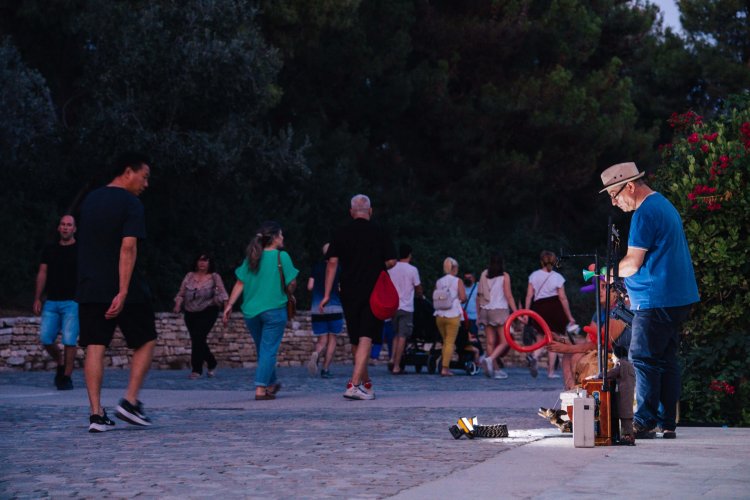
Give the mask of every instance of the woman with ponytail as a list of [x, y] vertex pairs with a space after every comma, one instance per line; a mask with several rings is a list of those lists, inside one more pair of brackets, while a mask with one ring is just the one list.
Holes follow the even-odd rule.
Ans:
[[482, 360], [485, 375], [491, 378], [504, 379], [508, 377], [507, 373], [501, 368], [501, 358], [508, 352], [510, 348], [502, 332], [510, 312], [516, 312], [516, 303], [511, 290], [511, 277], [505, 270], [505, 265], [503, 257], [500, 253], [495, 253], [490, 256], [489, 266], [481, 274], [476, 299], [478, 314], [478, 323], [485, 332], [487, 354]]
[[[553, 270], [557, 257], [553, 252], [545, 250], [540, 253], [541, 268], [530, 274], [525, 303], [526, 309], [530, 309], [538, 313], [548, 325], [553, 334], [560, 336], [565, 334], [567, 325], [576, 323], [571, 313], [564, 287], [565, 280], [563, 276]], [[532, 377], [537, 377], [537, 364], [543, 350], [542, 348], [527, 356]], [[555, 371], [556, 354], [548, 351], [548, 378], [559, 378]]]
[[233, 306], [241, 294], [243, 296], [241, 308], [247, 327], [255, 343], [258, 361], [255, 376], [255, 400], [273, 400], [281, 385], [276, 378], [276, 359], [287, 320], [287, 311], [288, 293], [292, 294], [296, 287], [296, 278], [299, 272], [294, 266], [288, 253], [282, 251], [284, 238], [280, 224], [272, 221], [268, 221], [261, 224], [247, 249], [247, 254], [242, 264], [234, 271], [237, 278], [224, 311], [223, 320], [227, 324]]

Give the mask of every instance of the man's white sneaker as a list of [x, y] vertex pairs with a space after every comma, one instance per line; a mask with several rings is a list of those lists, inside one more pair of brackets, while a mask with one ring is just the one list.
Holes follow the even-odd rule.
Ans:
[[357, 400], [371, 400], [375, 399], [374, 391], [370, 388], [370, 392], [366, 391], [362, 384], [358, 385], [354, 385], [350, 382], [349, 382], [343, 396], [348, 399]]
[[508, 375], [504, 370], [500, 369], [494, 372], [494, 379], [507, 379], [508, 377]]
[[360, 384], [360, 388], [365, 392], [368, 394], [370, 394], [374, 397], [374, 393], [372, 381], [369, 379], [364, 382], [364, 383]]

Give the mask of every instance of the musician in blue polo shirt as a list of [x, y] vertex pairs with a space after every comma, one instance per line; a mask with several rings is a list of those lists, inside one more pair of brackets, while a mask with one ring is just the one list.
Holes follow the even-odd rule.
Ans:
[[681, 389], [681, 378], [678, 356], [681, 328], [689, 313], [691, 304], [700, 301], [690, 254], [681, 219], [676, 209], [664, 196], [650, 188], [642, 178], [645, 172], [638, 172], [635, 162], [612, 165], [601, 174], [604, 189], [610, 196], [612, 204], [625, 212], [634, 212], [629, 233], [627, 255], [619, 262], [619, 276], [624, 277], [634, 315], [629, 355], [636, 372], [636, 393], [637, 407], [634, 417], [636, 439], [653, 438], [657, 429], [661, 430], [664, 438], [676, 438], [676, 408]]

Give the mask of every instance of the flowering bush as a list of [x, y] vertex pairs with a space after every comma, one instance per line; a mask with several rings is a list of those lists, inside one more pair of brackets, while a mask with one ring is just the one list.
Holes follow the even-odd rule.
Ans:
[[673, 202], [683, 220], [702, 301], [694, 307], [691, 318], [686, 324], [682, 347], [685, 364], [681, 413], [683, 421], [718, 423], [750, 426], [750, 396], [750, 285], [750, 191], [748, 187], [750, 164], [750, 96], [744, 95], [730, 99], [721, 113], [709, 121], [692, 112], [671, 115], [669, 122], [674, 130], [673, 143], [660, 146], [662, 163], [656, 173], [655, 186]]

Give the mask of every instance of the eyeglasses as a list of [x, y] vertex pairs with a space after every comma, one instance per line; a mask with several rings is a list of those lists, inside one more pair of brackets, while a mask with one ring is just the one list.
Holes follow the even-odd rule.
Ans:
[[622, 186], [617, 192], [617, 193], [613, 195], [610, 192], [611, 201], [616, 201], [618, 197], [626, 186], [627, 186], [627, 182], [622, 185]]

